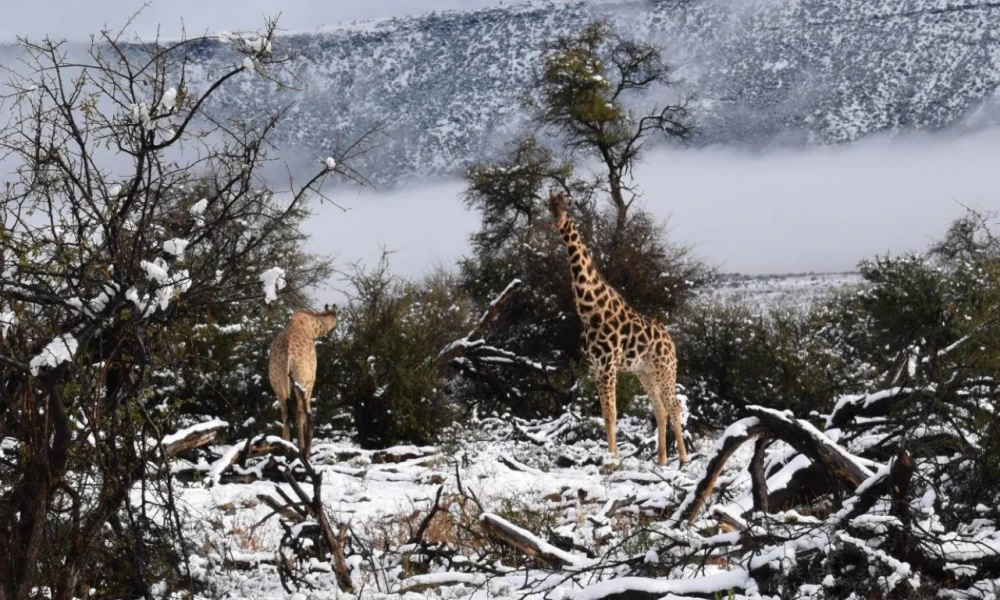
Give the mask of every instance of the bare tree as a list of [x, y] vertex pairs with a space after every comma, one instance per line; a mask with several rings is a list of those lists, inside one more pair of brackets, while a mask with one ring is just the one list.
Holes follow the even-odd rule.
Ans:
[[[0, 156], [15, 167], [0, 195], [0, 526], [0, 600], [22, 600], [46, 585], [55, 600], [83, 597], [103, 580], [93, 565], [107, 553], [108, 540], [120, 536], [137, 544], [115, 558], [128, 563], [133, 593], [149, 597], [144, 553], [152, 551], [145, 528], [154, 524], [179, 539], [180, 525], [176, 515], [156, 523], [148, 514], [159, 495], [170, 508], [169, 478], [164, 477], [161, 423], [145, 406], [151, 371], [169, 366], [170, 354], [161, 334], [219, 306], [234, 308], [271, 300], [287, 284], [309, 282], [296, 265], [275, 264], [298, 234], [288, 225], [301, 215], [303, 202], [331, 176], [364, 182], [347, 164], [371, 146], [372, 131], [345, 147], [331, 149], [311, 177], [277, 194], [258, 173], [269, 157], [268, 137], [285, 111], [240, 120], [220, 121], [206, 112], [206, 103], [226, 83], [247, 76], [287, 86], [284, 54], [271, 21], [259, 32], [214, 38], [232, 47], [233, 65], [201, 80], [191, 78], [189, 54], [209, 38], [127, 43], [122, 32], [105, 31], [93, 38], [84, 59], [76, 60], [61, 42], [20, 40], [24, 62], [11, 71], [2, 103], [9, 119], [0, 132]], [[128, 500], [138, 484], [143, 493]]]

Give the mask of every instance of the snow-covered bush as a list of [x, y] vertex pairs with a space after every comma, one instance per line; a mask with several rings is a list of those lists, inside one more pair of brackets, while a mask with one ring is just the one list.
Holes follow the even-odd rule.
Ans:
[[384, 447], [399, 443], [430, 443], [462, 410], [452, 399], [447, 384], [448, 369], [437, 360], [438, 352], [461, 335], [467, 326], [468, 312], [464, 302], [453, 294], [453, 285], [445, 278], [433, 278], [422, 284], [406, 281], [390, 273], [387, 255], [370, 271], [359, 266], [348, 278], [353, 288], [349, 303], [341, 309], [335, 343], [320, 347], [319, 362], [324, 365], [316, 385], [317, 394], [327, 396], [318, 404], [319, 422], [329, 421], [335, 411], [345, 407], [351, 414], [358, 442], [365, 448]]
[[678, 347], [679, 380], [689, 395], [688, 406], [699, 427], [712, 429], [736, 419], [744, 407], [753, 404], [793, 410], [800, 415], [822, 407], [832, 397], [854, 390], [850, 385], [851, 377], [843, 357], [829, 345], [823, 330], [830, 326], [819, 316], [820, 310], [783, 306], [760, 306], [747, 299], [738, 297], [725, 300], [707, 298], [691, 303], [671, 329]]

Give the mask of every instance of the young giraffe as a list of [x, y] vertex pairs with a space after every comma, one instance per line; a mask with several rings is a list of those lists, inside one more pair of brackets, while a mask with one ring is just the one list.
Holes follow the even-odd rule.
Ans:
[[278, 335], [270, 346], [269, 359], [269, 378], [271, 386], [278, 398], [283, 422], [282, 439], [291, 440], [288, 403], [294, 393], [296, 423], [300, 450], [307, 459], [311, 446], [312, 432], [310, 417], [312, 388], [315, 382], [317, 360], [315, 349], [315, 340], [330, 333], [336, 327], [337, 307], [324, 306], [324, 312], [297, 311], [293, 314], [286, 328]]
[[583, 326], [582, 342], [591, 366], [591, 372], [599, 393], [610, 453], [613, 459], [618, 459], [616, 443], [616, 383], [618, 371], [636, 372], [649, 397], [656, 417], [658, 438], [658, 464], [666, 465], [666, 423], [671, 422], [681, 462], [685, 464], [688, 459], [681, 428], [682, 407], [676, 396], [677, 357], [674, 344], [662, 324], [639, 314], [606, 282], [596, 268], [579, 232], [569, 215], [565, 194], [550, 191], [549, 208], [556, 228], [561, 234], [569, 256], [575, 306]]

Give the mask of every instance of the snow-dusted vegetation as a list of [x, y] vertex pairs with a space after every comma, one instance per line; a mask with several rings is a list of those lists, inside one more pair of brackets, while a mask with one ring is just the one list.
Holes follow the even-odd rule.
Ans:
[[[316, 598], [524, 598], [562, 600], [693, 598], [996, 598], [1000, 589], [1000, 417], [1000, 242], [996, 215], [971, 211], [923, 254], [870, 257], [855, 274], [754, 280], [718, 276], [638, 204], [634, 167], [649, 142], [686, 139], [697, 126], [684, 99], [665, 104], [648, 94], [672, 83], [659, 49], [599, 23], [550, 40], [540, 47], [541, 71], [531, 112], [534, 129], [465, 172], [466, 204], [482, 216], [469, 253], [455, 268], [412, 281], [392, 274], [388, 253], [378, 265], [346, 269], [347, 299], [332, 335], [318, 340], [313, 444], [308, 456], [281, 437], [277, 406], [267, 378], [267, 346], [315, 286], [331, 278], [333, 264], [302, 249], [307, 199], [324, 200], [343, 189], [322, 182], [367, 183], [352, 166], [378, 143], [378, 127], [345, 145], [323, 148], [306, 178], [291, 176], [290, 191], [263, 177], [273, 131], [288, 111], [256, 112], [229, 120], [210, 110], [214, 93], [289, 85], [289, 50], [270, 23], [263, 31], [125, 46], [110, 32], [95, 40], [88, 57], [68, 59], [56, 42], [23, 43], [28, 63], [14, 74], [2, 108], [12, 116], [0, 135], [0, 150], [15, 166], [0, 199], [0, 600]], [[655, 432], [635, 378], [618, 379], [618, 462], [608, 461], [603, 426], [580, 337], [566, 257], [544, 206], [551, 188], [564, 191], [597, 270], [636, 309], [663, 322], [676, 343], [690, 464], [655, 466]], [[187, 59], [223, 44], [224, 67], [208, 69]]]

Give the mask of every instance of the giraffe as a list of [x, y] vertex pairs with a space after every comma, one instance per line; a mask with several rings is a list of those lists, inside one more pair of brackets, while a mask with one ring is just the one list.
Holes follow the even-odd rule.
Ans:
[[556, 230], [560, 232], [569, 257], [575, 307], [583, 326], [581, 339], [600, 398], [602, 413], [605, 422], [608, 447], [612, 460], [617, 460], [616, 433], [616, 384], [618, 371], [635, 372], [650, 399], [656, 418], [658, 439], [657, 458], [659, 466], [666, 465], [666, 424], [671, 423], [682, 465], [688, 461], [681, 425], [682, 407], [676, 396], [677, 355], [674, 343], [662, 323], [639, 314], [604, 279], [597, 269], [590, 254], [569, 214], [565, 194], [550, 191], [549, 208]]
[[305, 458], [309, 457], [312, 435], [310, 417], [312, 388], [315, 382], [317, 360], [314, 340], [326, 335], [335, 328], [337, 320], [337, 306], [324, 306], [324, 312], [296, 311], [283, 331], [278, 334], [270, 346], [269, 357], [269, 378], [271, 386], [278, 398], [282, 417], [282, 439], [291, 440], [288, 402], [293, 400], [298, 434], [299, 448]]

